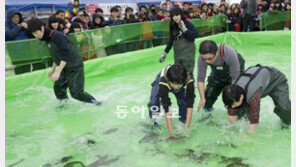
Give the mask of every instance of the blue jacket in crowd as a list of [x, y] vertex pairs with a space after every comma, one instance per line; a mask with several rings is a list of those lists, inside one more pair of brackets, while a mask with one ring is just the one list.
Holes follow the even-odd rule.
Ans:
[[19, 10], [15, 8], [12, 8], [7, 11], [7, 14], [5, 26], [5, 41], [10, 41], [17, 40], [28, 39], [29, 37], [29, 35], [26, 29], [20, 26], [19, 26], [11, 21], [12, 16], [16, 14], [19, 14], [20, 18], [20, 22], [18, 23], [22, 23], [23, 21], [22, 15], [21, 14]]

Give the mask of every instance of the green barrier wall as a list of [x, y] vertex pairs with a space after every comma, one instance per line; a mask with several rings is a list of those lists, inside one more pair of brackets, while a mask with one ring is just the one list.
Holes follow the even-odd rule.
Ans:
[[[152, 40], [156, 39], [161, 40], [161, 44], [166, 44], [169, 36], [169, 21], [154, 21], [150, 22], [127, 24], [103, 28], [102, 29], [88, 30], [78, 33], [67, 35], [70, 39], [80, 50], [84, 60], [97, 57], [103, 57], [108, 55], [141, 49], [152, 47], [152, 42], [155, 44]], [[32, 40], [27, 40], [8, 42], [5, 43], [7, 52], [11, 58], [12, 63], [20, 66], [37, 62], [46, 62], [46, 60], [51, 58], [48, 48], [45, 42], [42, 42], [36, 39], [30, 39]], [[226, 15], [220, 15], [205, 19], [191, 20], [199, 32], [201, 36], [216, 34], [224, 29], [227, 30], [227, 24], [225, 23]], [[137, 46], [140, 41], [140, 47]]]
[[[234, 166], [270, 167], [291, 166], [291, 129], [281, 129], [279, 118], [273, 112], [273, 103], [271, 98], [267, 97], [261, 100], [260, 124], [255, 134], [248, 136], [244, 135], [249, 121], [240, 121], [236, 127], [229, 126], [226, 110], [219, 97], [214, 106], [213, 117], [210, 121], [201, 123], [197, 120], [202, 117], [203, 112], [196, 113], [196, 108], [199, 101], [197, 89], [190, 138], [186, 138], [181, 141], [165, 141], [166, 133], [166, 126], [163, 122], [159, 128], [151, 127], [147, 118], [148, 114], [147, 107], [152, 83], [158, 73], [165, 65], [173, 63], [173, 52], [169, 53], [164, 63], [160, 64], [158, 59], [165, 46], [122, 54], [85, 62], [85, 90], [104, 102], [100, 107], [89, 104], [85, 104], [71, 99], [61, 108], [53, 93], [53, 82], [47, 78], [48, 69], [5, 78], [5, 152], [6, 166], [12, 165], [21, 167], [34, 166], [103, 166], [118, 167], [184, 166], [188, 167], [205, 166], [217, 167]], [[291, 31], [273, 31], [271, 32], [237, 33], [224, 33], [204, 38], [200, 38], [195, 41], [197, 49], [202, 40], [209, 39], [214, 40], [218, 43], [225, 43], [230, 45], [238, 51], [246, 60], [246, 67], [260, 63], [276, 67], [286, 74], [290, 86], [291, 84]], [[176, 134], [180, 126], [177, 119], [173, 119], [173, 123]], [[121, 118], [116, 111], [126, 111], [126, 118]], [[176, 107], [175, 97], [170, 95], [174, 107]]]
[[263, 30], [263, 29], [266, 30], [291, 30], [291, 12], [286, 12], [270, 11], [272, 12], [267, 12], [260, 15], [260, 29]]

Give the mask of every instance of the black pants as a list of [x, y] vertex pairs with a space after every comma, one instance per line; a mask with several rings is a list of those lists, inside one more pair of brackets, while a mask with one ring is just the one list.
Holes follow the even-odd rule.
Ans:
[[205, 108], [211, 108], [224, 88], [225, 87], [231, 84], [231, 78], [225, 79], [221, 79], [223, 78], [218, 77], [212, 73], [211, 74], [208, 78], [208, 83], [206, 87], [205, 93], [205, 97], [206, 101]]
[[250, 30], [250, 31], [254, 31], [254, 16], [250, 15], [251, 14], [246, 14], [245, 17], [243, 17], [242, 21], [243, 19], [243, 31], [246, 32], [247, 32], [248, 26], [249, 24]]
[[84, 92], [84, 70], [83, 65], [81, 65], [76, 68], [67, 69], [63, 69], [60, 75], [60, 77], [54, 84], [54, 92], [57, 98], [58, 99], [63, 100], [61, 99], [66, 99], [68, 98], [67, 93], [67, 89], [69, 86], [70, 93], [73, 98], [84, 102], [90, 102], [95, 98], [86, 92]]
[[268, 91], [268, 95], [272, 98], [273, 101], [275, 106], [274, 111], [274, 113], [278, 115], [278, 116], [285, 125], [290, 125], [291, 123], [291, 102], [289, 96], [289, 87], [288, 85], [286, 76], [281, 72], [278, 70], [274, 68], [272, 68], [270, 69], [271, 73], [271, 78], [268, 87], [272, 89], [266, 90]]
[[[159, 87], [160, 73], [159, 73], [154, 81], [151, 85], [152, 87], [151, 91], [150, 100], [148, 104], [149, 110], [149, 117], [152, 119], [156, 114], [160, 113], [160, 104]], [[172, 92], [175, 96], [176, 97], [179, 109], [179, 116], [180, 116], [179, 120], [184, 123], [186, 122], [187, 112], [187, 106], [185, 90], [184, 88], [181, 88], [181, 90], [177, 92], [176, 92], [172, 90], [169, 92]]]

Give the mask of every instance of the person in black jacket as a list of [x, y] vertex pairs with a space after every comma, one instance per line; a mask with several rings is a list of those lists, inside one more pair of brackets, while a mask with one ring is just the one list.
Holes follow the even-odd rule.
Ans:
[[169, 41], [164, 51], [159, 60], [161, 62], [163, 62], [167, 54], [171, 49], [173, 45], [174, 53], [174, 64], [180, 64], [184, 66], [189, 73], [193, 76], [193, 72], [195, 63], [195, 55], [196, 47], [194, 43], [194, 39], [198, 37], [198, 33], [196, 29], [192, 23], [186, 20], [185, 16], [183, 13], [182, 9], [176, 6], [171, 10], [170, 17], [170, 34]]
[[92, 23], [91, 21], [88, 26], [89, 26], [90, 29], [96, 29], [105, 27], [105, 23], [104, 25], [103, 20], [104, 20], [102, 16], [98, 14], [94, 14], [93, 17]]
[[[93, 103], [99, 105], [102, 103], [98, 101], [92, 96], [84, 91], [84, 70], [82, 58], [78, 49], [64, 34], [58, 31], [53, 31], [46, 27], [44, 25], [40, 19], [32, 19], [28, 21], [28, 31], [30, 32], [37, 38], [48, 43], [49, 49], [53, 59], [53, 65], [51, 69], [48, 74], [48, 77], [54, 81], [54, 92], [58, 100], [63, 100], [68, 99], [67, 93], [67, 89], [69, 86], [71, 96], [76, 99], [84, 102]], [[57, 70], [55, 70], [57, 65], [59, 66]]]
[[169, 97], [169, 92], [172, 92], [176, 97], [179, 110], [179, 114], [178, 118], [185, 126], [185, 128], [189, 128], [191, 123], [193, 107], [195, 95], [194, 92], [194, 81], [192, 77], [186, 70], [182, 65], [177, 64], [170, 66], [165, 66], [162, 70], [157, 76], [154, 82], [151, 84], [152, 88], [150, 98], [148, 105], [149, 109], [149, 115], [154, 125], [158, 125], [160, 116], [160, 102], [164, 109], [165, 113], [165, 117], [167, 124], [168, 129], [171, 134], [173, 132], [172, 121], [172, 117], [174, 117], [171, 112], [172, 111], [171, 107], [172, 103]]

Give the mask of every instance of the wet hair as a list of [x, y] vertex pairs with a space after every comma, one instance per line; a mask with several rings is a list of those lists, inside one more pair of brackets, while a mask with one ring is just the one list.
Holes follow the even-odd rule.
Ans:
[[[238, 102], [240, 100], [240, 96], [243, 95], [244, 95], [244, 98], [245, 96], [245, 92], [242, 87], [238, 86], [239, 85], [231, 84], [233, 85], [229, 85], [224, 88], [222, 94], [222, 98], [223, 102], [226, 106], [231, 107], [231, 106], [234, 102]], [[245, 103], [246, 102], [245, 98], [244, 99], [243, 103]]]
[[110, 9], [110, 13], [116, 12], [117, 14], [119, 11], [117, 7], [113, 7]]
[[103, 10], [100, 8], [96, 8], [95, 13], [99, 12], [103, 13]]
[[53, 26], [50, 24], [55, 23], [59, 23], [59, 19], [57, 18], [53, 15], [54, 16], [50, 16], [48, 20], [48, 27], [52, 30], [54, 30]]
[[169, 81], [176, 84], [180, 84], [185, 85], [185, 84], [187, 77], [187, 72], [185, 67], [179, 64], [177, 64], [170, 66], [170, 67], [167, 72], [167, 77]]
[[81, 30], [81, 27], [79, 23], [77, 22], [73, 22], [70, 27], [69, 32], [70, 33], [74, 33], [74, 29], [76, 28], [80, 28]]
[[214, 55], [216, 54], [218, 49], [217, 45], [214, 41], [210, 40], [203, 40], [205, 41], [201, 42], [199, 49], [199, 53], [202, 54], [214, 54]]
[[41, 31], [42, 26], [46, 26], [45, 25], [40, 19], [34, 18], [32, 19], [30, 19], [27, 23], [28, 26], [27, 31], [31, 33], [32, 33], [39, 30]]
[[185, 14], [184, 14], [182, 9], [178, 6], [175, 6], [175, 8], [174, 6], [172, 10], [171, 8], [170, 15], [170, 35], [172, 35], [177, 31], [178, 31], [179, 28], [177, 24], [173, 19], [174, 16], [177, 15], [181, 15], [181, 20], [183, 20], [185, 24], [186, 20], [187, 22], [186, 18]]

